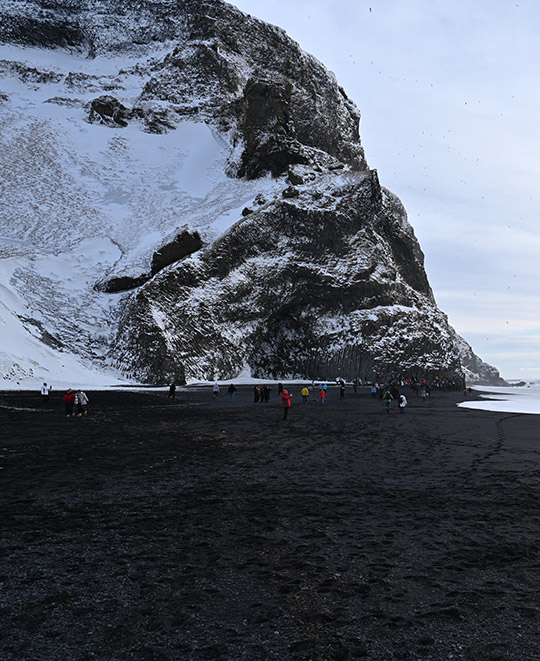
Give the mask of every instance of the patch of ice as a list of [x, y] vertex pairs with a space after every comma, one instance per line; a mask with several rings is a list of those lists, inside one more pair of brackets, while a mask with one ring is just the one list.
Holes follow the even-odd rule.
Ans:
[[540, 414], [540, 388], [527, 386], [510, 388], [491, 386], [475, 386], [475, 390], [480, 390], [484, 393], [481, 401], [465, 401], [459, 404], [458, 407], [465, 408], [510, 413]]

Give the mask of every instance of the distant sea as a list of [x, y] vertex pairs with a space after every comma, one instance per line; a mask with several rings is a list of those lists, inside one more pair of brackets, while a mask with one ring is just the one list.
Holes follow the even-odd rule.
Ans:
[[481, 393], [482, 399], [479, 401], [465, 401], [459, 404], [460, 407], [502, 412], [517, 413], [540, 414], [540, 381], [528, 382], [525, 386], [507, 387], [485, 386], [473, 386], [474, 390]]

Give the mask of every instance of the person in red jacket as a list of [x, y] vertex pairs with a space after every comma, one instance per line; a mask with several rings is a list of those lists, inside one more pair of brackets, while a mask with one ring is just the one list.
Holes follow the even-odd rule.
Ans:
[[291, 405], [292, 394], [289, 394], [287, 390], [283, 390], [283, 391], [281, 395], [283, 411], [283, 420], [286, 420], [288, 415], [288, 411]]
[[66, 417], [70, 417], [74, 415], [73, 411], [75, 399], [75, 394], [70, 387], [64, 395], [63, 399], [65, 406], [66, 413]]

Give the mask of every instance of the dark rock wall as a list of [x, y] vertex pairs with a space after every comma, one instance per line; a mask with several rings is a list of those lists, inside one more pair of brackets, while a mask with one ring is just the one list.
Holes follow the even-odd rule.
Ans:
[[[256, 376], [326, 378], [333, 373], [348, 378], [405, 373], [459, 374], [460, 366], [444, 316], [434, 307], [418, 244], [395, 197], [382, 190], [374, 194], [376, 174], [357, 175], [357, 182], [344, 186], [326, 199], [327, 208], [321, 207], [317, 191], [303, 190], [296, 199], [282, 199], [245, 217], [218, 241], [174, 269], [155, 277], [127, 306], [113, 353], [123, 365], [131, 364], [140, 377], [152, 374], [154, 379], [167, 380], [180, 372], [201, 378], [232, 377], [247, 362]], [[134, 359], [140, 360], [142, 339], [154, 333], [155, 309], [159, 319], [168, 319], [160, 331], [168, 340], [169, 371], [137, 371]], [[141, 301], [154, 311], [141, 316]], [[164, 349], [158, 342], [152, 350], [154, 356]]]
[[203, 245], [199, 232], [192, 232], [185, 230], [176, 236], [174, 240], [166, 244], [153, 254], [151, 267], [151, 271], [153, 275], [157, 273], [167, 266], [172, 264], [199, 250]]

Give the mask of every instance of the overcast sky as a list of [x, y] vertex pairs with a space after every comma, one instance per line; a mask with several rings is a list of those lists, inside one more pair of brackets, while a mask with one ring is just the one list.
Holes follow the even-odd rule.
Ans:
[[540, 1], [527, 0], [231, 0], [241, 10], [284, 28], [306, 51], [314, 55], [330, 69], [362, 112], [360, 131], [369, 166], [378, 170], [381, 183], [401, 197], [425, 255], [426, 270], [438, 303], [456, 329], [485, 361], [497, 367], [504, 378], [540, 379], [540, 199], [538, 193], [540, 182]]

